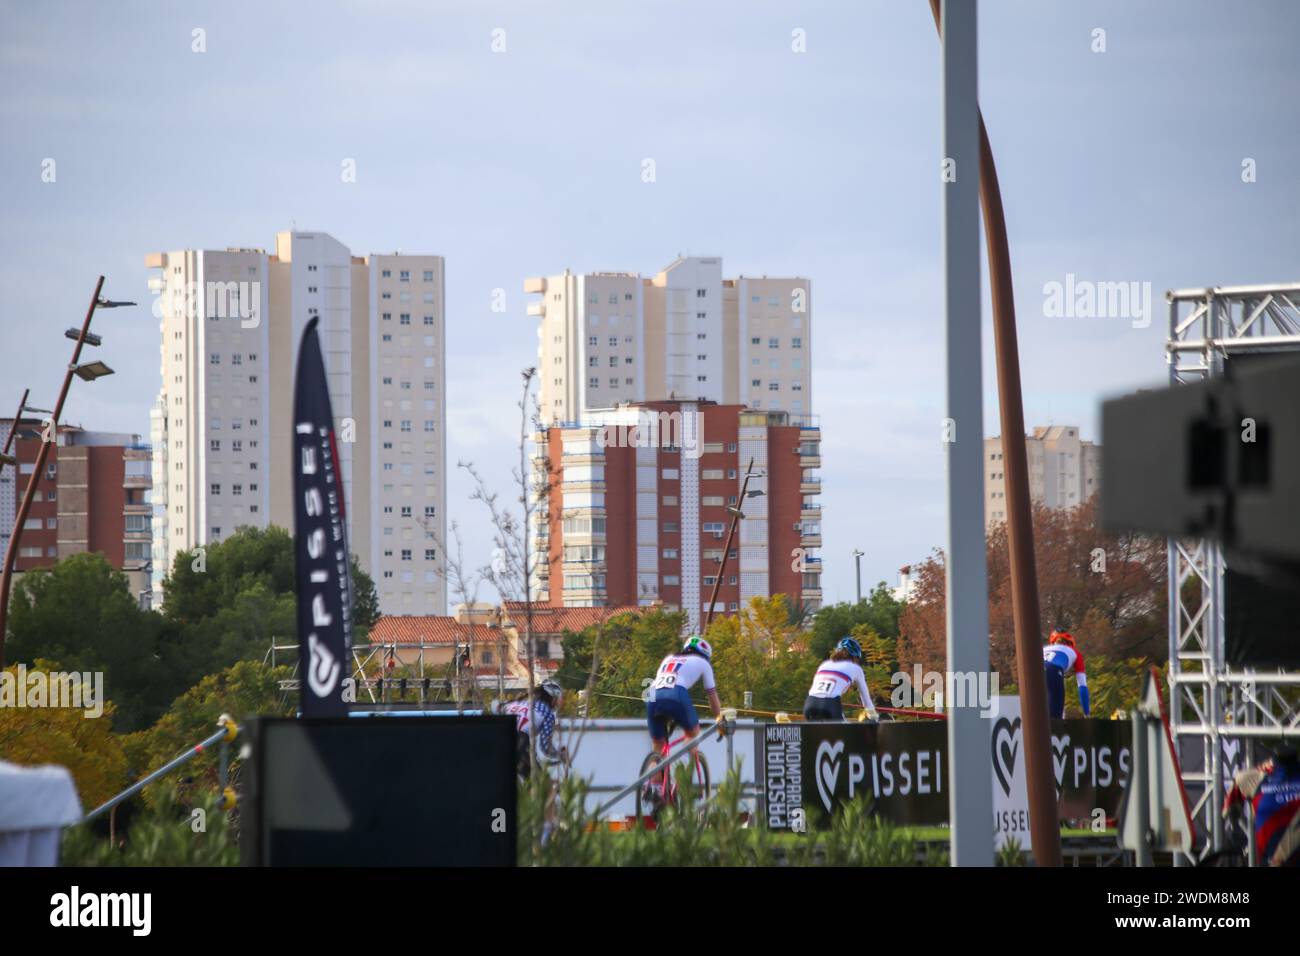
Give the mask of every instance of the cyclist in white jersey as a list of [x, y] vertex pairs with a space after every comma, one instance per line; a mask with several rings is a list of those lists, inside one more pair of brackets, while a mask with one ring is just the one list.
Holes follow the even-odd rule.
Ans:
[[823, 662], [817, 669], [804, 706], [803, 714], [805, 720], [843, 720], [842, 695], [850, 686], [855, 687], [870, 720], [877, 721], [879, 716], [870, 695], [861, 664], [862, 652], [860, 644], [850, 636], [839, 641], [830, 659]]
[[721, 726], [721, 714], [722, 710], [711, 664], [712, 649], [708, 642], [698, 636], [692, 636], [685, 643], [681, 652], [665, 657], [659, 667], [646, 697], [648, 729], [656, 748], [662, 750], [668, 739], [667, 722], [671, 719], [683, 732], [688, 740], [699, 734], [699, 720], [688, 690], [696, 683], [702, 681], [714, 716]]

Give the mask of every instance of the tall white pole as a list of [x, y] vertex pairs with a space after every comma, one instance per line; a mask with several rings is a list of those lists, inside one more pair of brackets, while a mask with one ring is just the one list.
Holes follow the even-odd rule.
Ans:
[[[975, 0], [941, 0], [943, 162], [942, 167], [947, 391], [945, 437], [949, 527], [946, 556], [946, 623], [948, 672], [953, 675], [984, 675], [988, 673], [987, 579], [984, 521], [979, 185], [979, 122], [977, 92], [977, 21]], [[989, 721], [981, 716], [977, 700], [950, 700], [947, 726], [952, 864], [960, 866], [991, 866], [993, 862], [993, 810]], [[963, 686], [955, 679], [949, 686]]]

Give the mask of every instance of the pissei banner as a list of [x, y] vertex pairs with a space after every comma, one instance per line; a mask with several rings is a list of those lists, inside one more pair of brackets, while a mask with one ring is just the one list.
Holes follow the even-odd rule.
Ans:
[[351, 660], [352, 596], [344, 491], [325, 368], [316, 327], [318, 319], [312, 317], [302, 333], [295, 379], [293, 451], [293, 477], [300, 692], [300, 710], [303, 717], [343, 716], [348, 712], [343, 691]]
[[[899, 826], [943, 825], [949, 823], [949, 792], [946, 725], [940, 721], [909, 723], [793, 723], [768, 725], [758, 737], [765, 820], [772, 830], [826, 828], [835, 809], [847, 801], [861, 798], [869, 801], [873, 813]], [[1052, 721], [1053, 766], [1062, 821], [1076, 820], [1082, 826], [1114, 824], [1131, 764], [1129, 721], [1070, 719]], [[1020, 718], [1017, 698], [1005, 699], [996, 714], [988, 718], [990, 737], [988, 751], [994, 796], [994, 829], [1000, 840], [1014, 836], [1023, 845], [1029, 842]]]

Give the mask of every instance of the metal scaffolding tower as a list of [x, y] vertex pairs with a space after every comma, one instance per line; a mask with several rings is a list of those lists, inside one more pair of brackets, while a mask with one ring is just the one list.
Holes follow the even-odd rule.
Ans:
[[[1198, 828], [1209, 837], [1199, 851], [1200, 857], [1225, 848], [1225, 832], [1220, 810], [1233, 770], [1254, 761], [1254, 741], [1264, 737], [1300, 738], [1300, 710], [1294, 689], [1300, 686], [1300, 674], [1282, 671], [1230, 670], [1224, 661], [1224, 555], [1217, 542], [1168, 539], [1169, 670], [1170, 717], [1175, 746], [1183, 763], [1183, 778]], [[1169, 335], [1166, 348], [1171, 385], [1192, 384], [1223, 373], [1225, 359], [1238, 355], [1300, 351], [1300, 283], [1168, 291]], [[1193, 863], [1191, 855], [1179, 855], [1176, 864]], [[1247, 840], [1253, 865], [1255, 861], [1253, 840]]]

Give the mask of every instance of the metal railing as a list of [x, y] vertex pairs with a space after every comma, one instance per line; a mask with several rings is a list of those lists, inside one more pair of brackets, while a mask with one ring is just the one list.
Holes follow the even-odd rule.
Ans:
[[721, 726], [727, 729], [726, 737], [728, 753], [728, 768], [734, 763], [733, 748], [735, 725], [735, 711], [724, 711], [722, 720], [714, 723], [659, 762], [617, 793], [598, 808], [595, 815], [599, 818], [655, 775], [664, 772], [666, 768], [687, 754], [692, 753], [708, 740], [715, 729]]
[[85, 823], [113, 809], [126, 800], [139, 793], [145, 787], [182, 766], [214, 744], [221, 743], [219, 766], [219, 783], [223, 796], [223, 809], [230, 809], [233, 805], [233, 794], [228, 790], [227, 783], [229, 762], [228, 757], [229, 743], [238, 737], [239, 727], [230, 716], [224, 714], [218, 720], [219, 730], [107, 801], [84, 816], [80, 822]]

